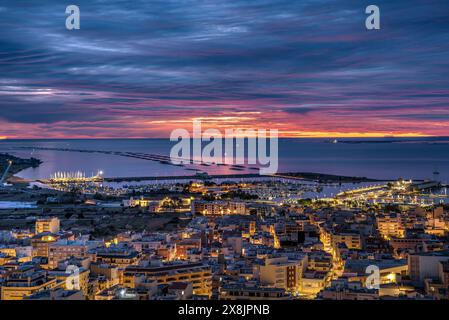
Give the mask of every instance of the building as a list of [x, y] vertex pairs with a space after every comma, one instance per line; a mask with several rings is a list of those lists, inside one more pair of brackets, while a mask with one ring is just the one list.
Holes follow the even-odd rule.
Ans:
[[344, 270], [344, 275], [352, 282], [357, 282], [365, 283], [367, 279], [372, 273], [368, 268], [377, 267], [379, 270], [380, 284], [397, 283], [408, 274], [408, 264], [406, 259], [349, 259], [345, 261]]
[[55, 234], [48, 232], [43, 232], [36, 235], [31, 238], [32, 252], [32, 256], [35, 257], [37, 256], [42, 257], [48, 257], [49, 255], [49, 245], [55, 242], [59, 239], [59, 236]]
[[355, 249], [359, 250], [362, 249], [362, 241], [361, 237], [359, 233], [345, 232], [339, 232], [337, 233], [332, 233], [331, 236], [331, 240], [332, 248], [335, 250], [338, 246], [338, 244], [345, 244], [348, 249]]
[[416, 250], [416, 246], [422, 245], [425, 240], [426, 239], [416, 238], [393, 238], [389, 241], [389, 245], [393, 248], [394, 252], [399, 252], [403, 250], [409, 251], [410, 250]]
[[313, 271], [324, 272], [330, 272], [333, 266], [332, 263], [332, 255], [323, 251], [314, 251], [316, 252], [309, 253], [308, 256], [308, 264], [307, 269]]
[[265, 264], [260, 266], [259, 267], [259, 280], [262, 285], [283, 289], [288, 292], [298, 292], [300, 288], [300, 283], [303, 272], [307, 264], [307, 255], [304, 255], [300, 258], [294, 259], [290, 259], [286, 256], [274, 257], [265, 259]]
[[222, 239], [223, 245], [232, 248], [235, 254], [239, 255], [239, 257], [242, 253], [243, 243], [243, 241], [241, 233], [235, 232], [225, 232], [223, 235]]
[[116, 286], [106, 288], [100, 292], [95, 294], [94, 299], [95, 300], [139, 300], [139, 296], [136, 290], [137, 289], [134, 289], [126, 288], [120, 285], [114, 285]]
[[2, 252], [0, 252], [0, 266], [2, 266], [9, 263], [14, 261], [15, 259], [15, 257]]
[[402, 223], [400, 214], [394, 213], [390, 213], [392, 214], [380, 215], [376, 216], [376, 221], [379, 234], [385, 239], [396, 238], [403, 238], [404, 236], [405, 230]]
[[6, 278], [1, 287], [1, 300], [20, 300], [44, 290], [53, 289], [63, 287], [64, 282], [56, 279], [48, 277], [45, 271], [37, 269], [33, 266], [29, 265], [25, 265], [11, 272]]
[[188, 252], [190, 249], [194, 249], [201, 250], [201, 239], [199, 238], [186, 238], [188, 239], [183, 239], [175, 244], [176, 256], [177, 259], [186, 260], [189, 258]]
[[60, 221], [58, 218], [54, 217], [53, 218], [49, 218], [37, 219], [35, 225], [35, 233], [38, 234], [46, 232], [55, 234], [59, 232], [60, 230]]
[[130, 265], [134, 265], [138, 263], [140, 259], [140, 253], [131, 248], [111, 247], [107, 248], [103, 248], [98, 250], [95, 254], [94, 262], [111, 265], [111, 266], [115, 266], [120, 268], [124, 268]]
[[440, 271], [440, 262], [445, 262], [449, 260], [449, 251], [439, 251], [422, 253], [410, 254], [408, 258], [408, 262], [409, 274], [411, 279], [416, 285], [423, 286], [425, 279], [439, 280]]
[[449, 260], [445, 261], [439, 261], [439, 275], [438, 279], [425, 279], [425, 292], [436, 299], [441, 300], [449, 300]]
[[59, 262], [67, 259], [71, 257], [82, 258], [87, 257], [89, 249], [92, 249], [93, 244], [87, 241], [77, 240], [60, 240], [53, 243], [49, 245], [49, 252], [48, 259], [49, 257], [48, 266], [50, 270], [57, 267]]
[[107, 264], [95, 263], [91, 263], [90, 266], [90, 275], [94, 277], [103, 277], [112, 284], [110, 286], [119, 284], [120, 279], [119, 276], [119, 272], [118, 267], [112, 266]]
[[192, 298], [193, 294], [193, 287], [191, 282], [174, 282], [170, 284], [169, 284], [167, 288], [167, 294], [170, 295], [176, 296], [177, 300], [187, 300]]
[[222, 286], [219, 290], [219, 300], [284, 300], [292, 298], [290, 295], [286, 293], [284, 289], [278, 288], [272, 288], [256, 286], [252, 286], [243, 284], [227, 284]]
[[[72, 273], [66, 271], [66, 269], [59, 269], [49, 270], [47, 273], [49, 277], [54, 278], [64, 283], [63, 288], [66, 290], [80, 290], [84, 296], [88, 294], [89, 270], [80, 267], [74, 276]], [[75, 276], [77, 279], [77, 281], [69, 281]]]
[[327, 300], [379, 300], [379, 290], [375, 289], [368, 289], [360, 282], [349, 282], [345, 279], [333, 281], [329, 288], [326, 288], [319, 294], [320, 298]]
[[193, 294], [198, 295], [204, 295], [211, 296], [212, 280], [212, 274], [211, 267], [202, 263], [182, 263], [180, 264], [168, 264], [160, 266], [149, 266], [145, 267], [139, 266], [129, 266], [124, 270], [123, 283], [126, 287], [133, 288], [136, 282], [135, 277], [142, 275], [149, 279], [157, 280], [158, 284], [170, 284], [176, 282], [192, 282]]
[[193, 201], [191, 204], [191, 209], [193, 214], [212, 215], [221, 215], [234, 214], [238, 214], [242, 215], [247, 214], [246, 206], [246, 202], [236, 201]]
[[307, 271], [303, 273], [300, 284], [300, 294], [308, 298], [315, 298], [318, 293], [322, 291], [325, 287], [327, 282], [328, 274], [327, 272], [311, 271]]
[[86, 299], [82, 291], [76, 290], [67, 290], [60, 288], [56, 288], [58, 289], [47, 290], [38, 292], [32, 295], [25, 298], [25, 300], [84, 300]]
[[148, 208], [153, 212], [158, 212], [160, 207], [160, 201], [141, 198], [135, 199], [132, 196], [130, 199], [122, 201], [122, 205], [125, 207], [141, 207]]

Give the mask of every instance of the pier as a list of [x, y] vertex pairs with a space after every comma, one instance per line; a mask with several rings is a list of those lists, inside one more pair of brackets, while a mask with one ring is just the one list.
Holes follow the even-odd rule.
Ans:
[[208, 167], [213, 165], [218, 166], [227, 166], [231, 170], [240, 171], [245, 170], [254, 171], [260, 169], [257, 167], [252, 167], [241, 165], [236, 165], [221, 163], [203, 162], [203, 161], [188, 159], [180, 158], [176, 158], [176, 160], [184, 161], [184, 164], [173, 164], [171, 157], [165, 155], [134, 152], [117, 151], [95, 150], [80, 149], [60, 148], [32, 147], [22, 147], [21, 149], [45, 150], [58, 151], [68, 152], [91, 153], [97, 153], [102, 154], [119, 156], [132, 158], [156, 162], [158, 162], [165, 165], [169, 165], [181, 167], [194, 167], [187, 170], [193, 170], [200, 171], [200, 168], [194, 168], [199, 166]]

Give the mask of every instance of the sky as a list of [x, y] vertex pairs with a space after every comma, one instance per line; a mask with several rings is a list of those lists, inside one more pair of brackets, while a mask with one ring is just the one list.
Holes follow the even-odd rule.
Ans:
[[[2, 0], [0, 4], [0, 138], [151, 138], [168, 137], [172, 130], [180, 128], [191, 130], [193, 120], [202, 120], [203, 128], [232, 129], [278, 129], [282, 137], [449, 136], [449, 1], [445, 0], [276, 0], [179, 0], [173, 1], [65, 0], [30, 1]], [[381, 14], [381, 30], [367, 30], [365, 26], [365, 8], [372, 4], [379, 6]], [[81, 14], [80, 30], [66, 30], [66, 5], [78, 4]]]

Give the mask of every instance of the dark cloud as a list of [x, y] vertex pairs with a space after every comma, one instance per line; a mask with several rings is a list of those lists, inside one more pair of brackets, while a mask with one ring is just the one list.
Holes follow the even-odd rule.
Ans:
[[[0, 118], [11, 123], [51, 124], [63, 121], [80, 122], [99, 122], [106, 132], [107, 126], [104, 122], [139, 117], [176, 119], [177, 115], [199, 115], [207, 109], [215, 112], [221, 108], [234, 112], [244, 111], [271, 110], [287, 113], [283, 120], [294, 126], [295, 114], [303, 116], [345, 112], [357, 114], [377, 112], [385, 120], [416, 120], [408, 114], [412, 110], [436, 111], [449, 105], [449, 2], [445, 0], [379, 0], [375, 3], [382, 9], [382, 30], [368, 32], [364, 27], [365, 7], [372, 2], [356, 0], [301, 0], [218, 1], [214, 0], [162, 1], [78, 0], [81, 11], [81, 30], [71, 31], [65, 29], [65, 4], [60, 1], [3, 0], [0, 5]], [[357, 125], [335, 121], [333, 131]], [[444, 121], [449, 119], [430, 116], [425, 120]], [[9, 134], [4, 126], [0, 136]]]

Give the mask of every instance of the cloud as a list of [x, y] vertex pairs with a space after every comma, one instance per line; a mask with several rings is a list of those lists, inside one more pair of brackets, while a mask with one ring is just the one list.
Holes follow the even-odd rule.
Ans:
[[[120, 1], [80, 0], [81, 30], [71, 31], [65, 29], [65, 5], [55, 0], [45, 2], [4, 0], [0, 8], [0, 28], [7, 31], [0, 36], [0, 117], [3, 121], [0, 130], [0, 136], [23, 137], [36, 134], [45, 137], [116, 136], [117, 124], [126, 129], [130, 137], [167, 136], [177, 121], [206, 116], [232, 117], [233, 112], [260, 112], [260, 117], [227, 124], [245, 126], [269, 125], [286, 132], [418, 132], [436, 135], [449, 134], [447, 117], [418, 116], [424, 114], [440, 114], [449, 104], [449, 60], [449, 4], [446, 0], [425, 1], [377, 1], [382, 17], [380, 31], [369, 32], [364, 27], [366, 2], [357, 0], [316, 0], [292, 1], [288, 0], [232, 1]], [[157, 125], [152, 121], [163, 121], [165, 125]]]

